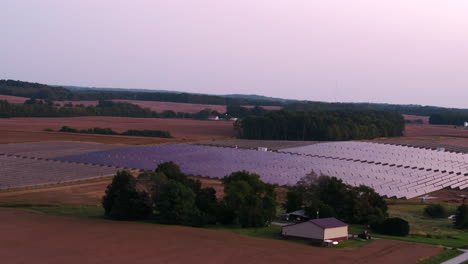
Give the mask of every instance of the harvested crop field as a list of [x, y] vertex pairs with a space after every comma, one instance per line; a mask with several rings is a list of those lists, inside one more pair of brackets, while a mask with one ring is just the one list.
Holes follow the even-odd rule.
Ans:
[[422, 125], [416, 124], [407, 124], [405, 128], [405, 137], [411, 137], [432, 136], [455, 137], [461, 137], [468, 138], [468, 130], [461, 127], [456, 127], [448, 125], [432, 125], [426, 124]]
[[431, 117], [427, 116], [421, 116], [411, 115], [407, 115], [403, 114], [404, 119], [409, 121], [413, 121], [422, 120], [424, 124], [429, 124], [429, 118]]
[[54, 142], [36, 142], [32, 143], [12, 144], [0, 144], [0, 155], [12, 155], [25, 157], [44, 158], [51, 158], [63, 156], [68, 155], [72, 155], [88, 153], [92, 152], [105, 151], [125, 147], [124, 145], [118, 146], [120, 145], [99, 144], [93, 143], [87, 143], [56, 141]]
[[0, 100], [5, 100], [12, 104], [22, 104], [27, 100], [30, 98], [14, 96], [4, 95], [0, 95]]
[[85, 129], [97, 127], [108, 127], [118, 132], [123, 132], [130, 129], [134, 129], [141, 130], [145, 129], [156, 130], [168, 130], [175, 138], [196, 139], [216, 139], [234, 137], [234, 131], [232, 122], [226, 121], [204, 121], [188, 119], [169, 119], [147, 118], [113, 117], [74, 117], [72, 118], [22, 118], [0, 119], [0, 130], [5, 131], [25, 131], [40, 132], [47, 128], [57, 130], [64, 126], [68, 126], [80, 129]]
[[315, 247], [283, 241], [254, 238], [221, 231], [175, 226], [152, 225], [148, 224], [46, 215], [28, 211], [1, 209], [0, 214], [0, 231], [2, 235], [0, 242], [0, 254], [4, 263], [132, 263], [252, 263], [289, 263], [300, 262], [333, 263], [415, 263], [422, 258], [436, 255], [441, 252], [440, 248], [426, 245], [387, 240], [377, 240], [356, 249], [346, 250], [339, 250]]
[[79, 134], [68, 133], [48, 132], [35, 131], [37, 132], [27, 131], [5, 131], [0, 129], [0, 144], [22, 143], [27, 142], [53, 141], [57, 140], [62, 141], [69, 141], [90, 142], [108, 144], [138, 145], [149, 145], [180, 142], [185, 140], [175, 139], [158, 138], [144, 137], [123, 136], [103, 135]]
[[[63, 184], [52, 185], [44, 187], [28, 188], [20, 189], [9, 191], [0, 191], [0, 204], [48, 204], [55, 205], [59, 204], [76, 205], [95, 205], [100, 204], [105, 192], [107, 186], [111, 183], [112, 179], [111, 177], [104, 177], [102, 178], [92, 179], [83, 181]], [[196, 178], [201, 181], [203, 187], [213, 187], [216, 191], [217, 197], [222, 198], [224, 194], [224, 188], [220, 180]]]
[[141, 106], [139, 107], [148, 108], [152, 110], [152, 111], [161, 112], [168, 110], [175, 111], [173, 112], [196, 113], [205, 109], [210, 109], [222, 113], [226, 112], [226, 105], [219, 105], [199, 104], [183, 103], [167, 102], [149, 101], [127, 100], [111, 100], [117, 102], [122, 102], [134, 104]]

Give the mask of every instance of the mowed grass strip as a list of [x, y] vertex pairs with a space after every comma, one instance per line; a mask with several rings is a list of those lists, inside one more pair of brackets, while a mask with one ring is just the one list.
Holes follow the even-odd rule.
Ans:
[[463, 252], [458, 250], [450, 249], [445, 249], [442, 253], [434, 257], [433, 257], [426, 259], [421, 260], [418, 264], [439, 264], [449, 260], [463, 254]]

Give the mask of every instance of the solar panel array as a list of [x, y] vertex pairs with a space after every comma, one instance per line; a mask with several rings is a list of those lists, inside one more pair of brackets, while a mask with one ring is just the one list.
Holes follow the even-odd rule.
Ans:
[[92, 165], [85, 164], [69, 163], [31, 157], [22, 157], [11, 155], [0, 155], [0, 189], [5, 189], [50, 184], [54, 184], [85, 179], [107, 176], [115, 174], [118, 169], [116, 168]]
[[55, 142], [44, 142], [13, 144], [4, 144], [0, 145], [0, 189], [5, 189], [48, 184], [53, 184], [112, 175], [116, 173], [119, 168], [99, 166], [88, 164], [83, 164], [60, 162], [49, 159], [54, 157], [115, 149], [125, 147], [122, 145], [111, 145], [91, 143], [69, 142], [53, 141]]
[[389, 197], [406, 198], [411, 198], [448, 187], [463, 189], [468, 187], [468, 155], [462, 154], [410, 147], [363, 142], [333, 142], [281, 150], [281, 152], [318, 158], [331, 159], [347, 165], [345, 170], [332, 169], [333, 173], [326, 173], [321, 169], [330, 170], [329, 166], [322, 167], [316, 171], [341, 178], [346, 182], [354, 185], [363, 184], [373, 187], [381, 194]]
[[447, 144], [436, 143], [424, 142], [426, 143], [418, 142], [399, 141], [397, 140], [386, 140], [378, 143], [386, 144], [404, 146], [419, 148], [436, 150], [439, 149], [444, 149], [444, 151], [451, 152], [462, 153], [467, 154], [468, 152], [468, 147], [464, 146], [460, 146]]
[[273, 183], [281, 185], [294, 185], [302, 178], [313, 171], [319, 174], [338, 177], [347, 183], [355, 186], [363, 184], [372, 187], [380, 194], [388, 197], [407, 198], [412, 198], [447, 187], [462, 189], [468, 187], [468, 156], [461, 154], [398, 146], [361, 142], [337, 142], [317, 144], [287, 149], [276, 152], [261, 152], [252, 150], [214, 147], [184, 144], [156, 146], [122, 148], [113, 150], [57, 158], [63, 161], [83, 162], [147, 170], [154, 170], [159, 163], [170, 161], [176, 162], [185, 173], [214, 178], [221, 178], [235, 171], [245, 170], [259, 174], [265, 182]]
[[67, 142], [45, 142], [8, 145], [0, 145], [0, 189], [62, 182], [114, 174], [119, 168], [153, 170], [162, 162], [172, 161], [177, 163], [185, 173], [197, 176], [221, 178], [235, 171], [245, 170], [259, 174], [265, 182], [283, 185], [294, 185], [306, 175], [313, 171], [319, 174], [338, 177], [347, 183], [355, 186], [363, 184], [372, 187], [380, 194], [389, 197], [412, 198], [447, 187], [464, 189], [468, 187], [468, 155], [421, 148], [364, 142], [344, 142], [322, 143], [279, 150], [278, 152], [264, 152], [253, 150], [217, 147], [187, 144], [129, 147], [110, 145]]

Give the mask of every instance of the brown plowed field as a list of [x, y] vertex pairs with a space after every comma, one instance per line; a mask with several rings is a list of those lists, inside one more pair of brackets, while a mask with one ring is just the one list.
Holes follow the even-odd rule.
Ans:
[[436, 255], [441, 252], [440, 248], [426, 245], [387, 240], [377, 240], [356, 249], [340, 250], [315, 247], [283, 241], [254, 238], [221, 231], [175, 226], [153, 225], [149, 224], [46, 215], [28, 211], [0, 209], [0, 231], [2, 235], [0, 241], [0, 254], [2, 263], [66, 263], [70, 264], [77, 263], [198, 263], [294, 263], [302, 262], [327, 263], [415, 263], [422, 258]]
[[4, 95], [0, 95], [0, 100], [5, 100], [12, 104], [22, 104], [27, 100], [30, 98], [14, 96]]
[[[0, 191], [0, 204], [22, 203], [43, 204], [74, 204], [83, 205], [81, 204], [93, 205], [100, 204], [101, 200], [105, 193], [106, 187], [111, 183], [112, 179], [109, 177], [95, 179], [72, 183], [53, 185], [37, 188], [38, 187], [27, 188], [11, 191]], [[221, 198], [224, 194], [224, 189], [220, 180], [210, 179], [198, 179], [202, 182], [202, 187], [213, 187], [216, 191], [218, 198]]]
[[[40, 132], [47, 128], [57, 130], [64, 126], [69, 126], [80, 129], [84, 129], [98, 127], [108, 127], [113, 129], [118, 132], [123, 132], [130, 129], [168, 130], [175, 138], [184, 139], [216, 139], [234, 137], [233, 123], [228, 121], [203, 121], [187, 119], [167, 119], [145, 118], [107, 117], [75, 117], [73, 118], [22, 118], [0, 119], [0, 131], [17, 131]], [[55, 137], [63, 137], [58, 133], [47, 133], [51, 140], [67, 140]], [[112, 136], [103, 136], [106, 138], [112, 138]], [[12, 133], [10, 137], [16, 137]], [[76, 137], [81, 135], [70, 135]], [[122, 138], [120, 135], [116, 137]]]
[[411, 137], [432, 136], [455, 137], [461, 137], [468, 138], [468, 130], [460, 127], [456, 127], [448, 125], [432, 125], [426, 124], [422, 125], [414, 124], [407, 124], [405, 130], [405, 137]]
[[10, 131], [2, 130], [0, 126], [0, 144], [20, 143], [31, 142], [58, 141], [67, 141], [90, 142], [108, 144], [138, 145], [150, 145], [167, 143], [186, 142], [186, 140], [176, 139], [153, 138], [149, 137], [116, 136], [100, 135], [77, 134], [67, 133], [48, 132], [16, 131]]
[[153, 111], [160, 112], [167, 110], [171, 110], [175, 112], [196, 113], [200, 111], [205, 109], [209, 109], [217, 111], [221, 113], [226, 112], [226, 105], [220, 105], [198, 104], [183, 103], [167, 102], [148, 101], [128, 100], [111, 100], [117, 102], [124, 102], [138, 105], [144, 108], [149, 108]]
[[404, 119], [407, 120], [411, 121], [422, 120], [424, 124], [429, 124], [429, 118], [431, 117], [427, 116], [421, 116], [411, 115], [407, 115], [403, 114]]

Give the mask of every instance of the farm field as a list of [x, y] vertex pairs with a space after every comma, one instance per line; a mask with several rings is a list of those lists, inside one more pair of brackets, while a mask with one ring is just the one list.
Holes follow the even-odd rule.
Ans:
[[[52, 185], [17, 189], [11, 190], [0, 190], [0, 207], [4, 206], [25, 205], [46, 205], [50, 206], [63, 205], [73, 205], [77, 206], [100, 205], [103, 196], [104, 196], [106, 188], [112, 181], [112, 177], [101, 177], [99, 178]], [[203, 187], [213, 187], [216, 191], [217, 197], [220, 198], [224, 196], [224, 189], [220, 180], [210, 179], [196, 178], [201, 181]], [[282, 195], [278, 194], [279, 198]]]
[[208, 263], [287, 263], [313, 260], [319, 263], [340, 263], [361, 262], [368, 259], [370, 263], [414, 263], [423, 258], [438, 255], [442, 249], [426, 245], [387, 240], [378, 240], [352, 250], [339, 250], [313, 247], [289, 242], [249, 237], [221, 231], [175, 226], [164, 226], [147, 224], [47, 215], [28, 211], [0, 209], [2, 240], [0, 244], [0, 254], [6, 263], [83, 263], [100, 263], [104, 262], [115, 263], [184, 263], [198, 261]]
[[128, 100], [111, 100], [117, 102], [122, 102], [134, 104], [138, 105], [143, 108], [148, 108], [152, 110], [152, 111], [161, 112], [168, 110], [175, 111], [173, 112], [195, 113], [199, 112], [205, 109], [210, 109], [216, 111], [220, 113], [226, 113], [226, 105], [220, 105], [198, 104], [185, 103], [165, 102], [150, 101]]
[[[226, 121], [205, 121], [186, 119], [168, 119], [146, 118], [114, 117], [73, 117], [71, 118], [22, 118], [0, 119], [0, 131], [14, 131], [41, 132], [47, 128], [57, 130], [64, 126], [68, 126], [80, 129], [85, 129], [97, 127], [109, 127], [118, 132], [123, 132], [129, 129], [135, 129], [140, 130], [144, 129], [157, 130], [166, 130], [170, 132], [173, 137], [180, 139], [191, 139], [200, 140], [229, 138], [234, 136], [234, 131], [232, 122]], [[53, 138], [52, 134], [50, 137]]]
[[461, 127], [456, 127], [449, 125], [436, 125], [422, 124], [424, 125], [416, 124], [406, 124], [405, 131], [405, 137], [425, 137], [429, 136], [448, 137], [457, 137], [468, 138], [468, 130]]
[[422, 120], [424, 124], [429, 124], [429, 121], [430, 117], [428, 116], [423, 116], [409, 115], [403, 114], [404, 119], [407, 120], [411, 121]]
[[184, 142], [186, 140], [180, 139], [157, 138], [151, 137], [119, 136], [109, 135], [80, 134], [52, 132], [36, 131], [14, 131], [2, 130], [0, 129], [0, 144], [9, 144], [18, 143], [35, 142], [58, 141], [67, 141], [90, 142], [106, 144], [138, 145], [149, 145], [180, 142]]
[[16, 104], [22, 104], [27, 100], [30, 98], [16, 96], [4, 95], [0, 95], [0, 100], [5, 100], [9, 102], [9, 103]]

